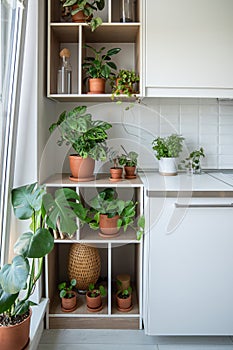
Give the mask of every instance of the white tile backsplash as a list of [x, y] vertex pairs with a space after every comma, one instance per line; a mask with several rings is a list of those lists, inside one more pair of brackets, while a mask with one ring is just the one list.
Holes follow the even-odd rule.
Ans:
[[[149, 106], [152, 111], [154, 107], [157, 114], [160, 112], [160, 124], [159, 133], [155, 136], [166, 136], [173, 132], [181, 133], [185, 138], [185, 147], [190, 152], [196, 148], [203, 147], [206, 155], [202, 162], [203, 168], [228, 168], [233, 169], [233, 101], [227, 102], [215, 99], [204, 99], [154, 98], [142, 100], [144, 104]], [[145, 127], [153, 128], [155, 132], [156, 130], [153, 126], [153, 118], [146, 122]]]

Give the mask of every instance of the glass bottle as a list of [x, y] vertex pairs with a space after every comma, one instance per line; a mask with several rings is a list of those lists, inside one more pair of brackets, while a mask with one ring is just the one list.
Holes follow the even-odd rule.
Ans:
[[135, 1], [133, 0], [120, 0], [120, 22], [134, 22], [135, 20]]
[[58, 71], [57, 80], [57, 93], [60, 94], [71, 94], [72, 92], [72, 68], [69, 61], [70, 56], [70, 52], [69, 50], [65, 48], [60, 53], [60, 57], [62, 58], [62, 62], [60, 67]]

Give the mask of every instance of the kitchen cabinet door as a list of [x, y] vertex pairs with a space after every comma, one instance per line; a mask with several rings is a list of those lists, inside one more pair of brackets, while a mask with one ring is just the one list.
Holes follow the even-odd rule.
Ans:
[[233, 97], [233, 0], [146, 0], [145, 31], [145, 50], [146, 72], [145, 84], [147, 96], [156, 96]]
[[233, 240], [233, 215], [232, 198], [196, 198], [188, 203], [188, 208], [176, 207], [177, 199], [167, 198], [163, 204], [159, 198], [149, 198], [150, 234], [146, 236], [148, 250], [147, 273], [148, 278], [146, 291], [147, 309], [145, 320], [145, 332], [150, 335], [233, 335], [233, 256], [232, 252]]

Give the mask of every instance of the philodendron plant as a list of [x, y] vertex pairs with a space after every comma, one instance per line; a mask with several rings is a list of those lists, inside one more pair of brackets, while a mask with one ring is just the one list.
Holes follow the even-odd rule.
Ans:
[[28, 231], [21, 234], [15, 244], [14, 249], [15, 256], [10, 264], [3, 265], [0, 271], [0, 312], [5, 318], [4, 324], [9, 325], [13, 323], [16, 316], [27, 314], [31, 305], [36, 305], [29, 299], [35, 289], [36, 284], [42, 273], [43, 262], [43, 258], [52, 251], [54, 244], [54, 240], [49, 228], [55, 229], [59, 219], [61, 229], [68, 234], [72, 235], [77, 228], [75, 220], [77, 215], [84, 219], [86, 214], [85, 210], [79, 202], [79, 197], [75, 191], [67, 188], [56, 190], [54, 197], [49, 193], [46, 193], [44, 187], [34, 183], [29, 185], [23, 186], [12, 190], [12, 204], [16, 218], [23, 220], [30, 220], [30, 225]]

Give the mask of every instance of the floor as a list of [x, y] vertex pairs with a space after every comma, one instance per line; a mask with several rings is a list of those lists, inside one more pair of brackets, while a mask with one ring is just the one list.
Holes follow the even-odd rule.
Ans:
[[144, 331], [124, 330], [48, 330], [44, 330], [38, 349], [39, 350], [104, 350], [233, 350], [233, 338], [231, 337], [180, 337], [165, 337], [145, 336]]

